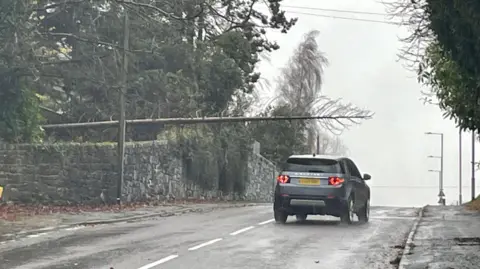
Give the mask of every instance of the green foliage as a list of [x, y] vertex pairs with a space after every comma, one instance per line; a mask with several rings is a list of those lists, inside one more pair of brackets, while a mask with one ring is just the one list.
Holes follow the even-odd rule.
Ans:
[[251, 151], [251, 146], [252, 140], [246, 128], [240, 124], [234, 124], [220, 125], [197, 125], [193, 127], [172, 127], [162, 133], [158, 138], [171, 144], [171, 148], [175, 148], [177, 152], [171, 152], [182, 160], [186, 178], [207, 189], [216, 189], [223, 192], [224, 194], [231, 193], [241, 194], [244, 190], [247, 173], [249, 155]]
[[[252, 96], [252, 90], [261, 75], [253, 71], [260, 54], [278, 49], [278, 45], [265, 37], [266, 29], [278, 29], [286, 33], [297, 20], [288, 20], [280, 7], [280, 0], [268, 0], [268, 12], [260, 12], [253, 7], [255, 3], [266, 4], [258, 0], [168, 1], [156, 2], [140, 0], [126, 2], [110, 0], [90, 1], [26, 1], [8, 0], [0, 2], [0, 40], [2, 44], [0, 51], [0, 137], [9, 141], [31, 141], [40, 138], [41, 106], [53, 113], [61, 110], [60, 122], [82, 122], [118, 119], [118, 101], [122, 82], [121, 78], [124, 31], [123, 20], [125, 13], [129, 14], [130, 45], [127, 55], [129, 61], [126, 93], [127, 119], [224, 115], [242, 115]], [[246, 162], [251, 142], [248, 129], [240, 125], [204, 126], [176, 131], [178, 154], [187, 164], [188, 178], [209, 187], [214, 186], [225, 192], [241, 192], [245, 178]], [[67, 130], [46, 138], [52, 141], [62, 139], [83, 141], [116, 140], [116, 130]], [[153, 139], [158, 134], [169, 135], [161, 132], [161, 127], [149, 128], [128, 128], [127, 139]], [[151, 135], [134, 135], [141, 132]]]
[[445, 116], [456, 120], [461, 128], [480, 129], [480, 111], [479, 107], [480, 81], [480, 27], [478, 23], [480, 19], [480, 3], [473, 1], [466, 1], [456, 0], [452, 1], [442, 0], [438, 1], [427, 0], [424, 9], [426, 18], [429, 22], [428, 27], [436, 40], [427, 50], [425, 60], [420, 66], [420, 77], [423, 82], [433, 87], [434, 91], [440, 102], [440, 106], [445, 112]]
[[[42, 95], [41, 106], [52, 111], [62, 111], [61, 120], [65, 122], [79, 122], [109, 120], [118, 118], [118, 105], [119, 91], [122, 86], [120, 78], [124, 32], [123, 19], [125, 12], [129, 13], [130, 44], [128, 74], [127, 107], [127, 118], [185, 117], [199, 115], [216, 115], [225, 112], [232, 103], [232, 99], [239, 90], [249, 95], [260, 75], [254, 72], [254, 66], [259, 60], [259, 53], [273, 51], [279, 46], [265, 38], [265, 28], [278, 29], [285, 33], [295, 24], [296, 19], [288, 20], [280, 8], [280, 0], [268, 1], [269, 12], [261, 12], [252, 7], [260, 0], [248, 1], [239, 0], [189, 1], [165, 1], [158, 3], [142, 0], [132, 1], [127, 4], [120, 1], [107, 0], [95, 1], [68, 1], [60, 3], [42, 0], [32, 2], [7, 0], [1, 3], [1, 42], [6, 45], [0, 50], [0, 74], [3, 80], [22, 80], [30, 88], [17, 96], [29, 96], [28, 91]], [[103, 140], [106, 134], [97, 130], [81, 131], [78, 136], [92, 140]], [[9, 103], [21, 106], [31, 103], [32, 107], [24, 110], [31, 111], [36, 105], [33, 99]], [[28, 124], [39, 124], [33, 118]], [[19, 120], [10, 118], [9, 125]], [[17, 68], [16, 63], [22, 68], [13, 71], [8, 69]], [[9, 111], [21, 111], [25, 108], [13, 109]]]
[[441, 47], [437, 44], [431, 44], [427, 50], [425, 61], [423, 65], [428, 66], [428, 70], [420, 69], [420, 81], [431, 87], [433, 92], [439, 101], [439, 106], [444, 112], [444, 116], [450, 118], [455, 119], [460, 126], [464, 128], [475, 128], [473, 124], [478, 119], [471, 117], [480, 111], [477, 105], [471, 100], [475, 100], [475, 92], [469, 88], [470, 78], [465, 76], [461, 71], [457, 63], [455, 62], [443, 52]]
[[3, 138], [5, 141], [13, 143], [28, 142], [37, 142], [41, 140], [43, 136], [43, 132], [39, 125], [42, 123], [42, 117], [38, 105], [39, 101], [32, 90], [28, 89], [25, 82], [18, 80], [20, 81], [12, 82], [0, 81], [1, 88], [0, 89], [0, 138]]
[[[302, 154], [308, 152], [307, 137], [305, 132], [306, 128], [306, 124], [304, 122], [292, 121], [271, 121], [267, 122], [263, 122], [260, 124], [252, 124], [252, 137], [261, 144], [261, 154], [278, 165], [285, 161], [289, 156], [295, 153], [300, 153]], [[270, 107], [259, 116], [286, 116], [291, 115], [291, 107], [288, 105], [278, 105], [280, 106]]]
[[[159, 1], [136, 0], [125, 3], [119, 0], [79, 1], [25, 1], [9, 0], [0, 2], [0, 43], [5, 45], [0, 48], [0, 137], [9, 141], [33, 141], [41, 138], [39, 109], [45, 107], [53, 112], [61, 111], [60, 122], [84, 122], [119, 119], [118, 102], [120, 91], [124, 86], [121, 80], [124, 32], [123, 19], [128, 11], [129, 22], [129, 39], [126, 100], [127, 119], [179, 117], [243, 115], [254, 97], [253, 90], [261, 75], [254, 70], [262, 53], [266, 54], [279, 48], [275, 42], [266, 38], [266, 29], [276, 29], [286, 33], [295, 23], [297, 19], [287, 19], [280, 7], [281, 0], [263, 0]], [[150, 127], [143, 129], [129, 128], [126, 140], [154, 139], [159, 134], [171, 141], [173, 132], [178, 154], [185, 163], [188, 178], [209, 188], [214, 188], [229, 193], [239, 193], [243, 190], [248, 156], [253, 136], [262, 143], [262, 152], [269, 158], [279, 163], [293, 152], [304, 152], [310, 148], [309, 131], [320, 126], [301, 122], [271, 122], [267, 124], [247, 127], [241, 124], [228, 124], [188, 128]], [[317, 114], [322, 108], [317, 101], [322, 100], [321, 89], [323, 70], [326, 61], [315, 40], [317, 31], [308, 34], [282, 75], [279, 101], [262, 115], [304, 115]], [[96, 130], [67, 131], [61, 135], [71, 139], [84, 141], [115, 140], [116, 131]], [[267, 13], [254, 9], [255, 4], [268, 7]], [[140, 131], [150, 135], [144, 136], [128, 135]]]
[[[63, 65], [54, 65], [47, 69], [49, 74], [53, 73], [63, 79], [49, 81], [66, 92], [59, 96], [57, 91], [45, 92], [62, 105], [68, 121], [91, 121], [106, 120], [118, 117], [117, 107], [120, 65], [123, 36], [123, 14], [128, 10], [130, 19], [130, 58], [127, 118], [178, 117], [219, 114], [227, 109], [237, 89], [250, 93], [259, 76], [253, 71], [260, 52], [273, 50], [279, 47], [265, 38], [265, 27], [287, 31], [297, 20], [287, 20], [279, 7], [279, 1], [269, 1], [270, 15], [255, 10], [249, 1], [231, 0], [216, 0], [208, 2], [188, 1], [167, 1], [161, 4], [142, 0], [126, 4], [121, 2], [104, 0], [95, 2], [87, 1], [74, 2], [63, 5], [49, 4], [51, 14], [45, 9], [38, 12], [38, 18], [43, 17], [41, 31], [46, 38], [42, 43], [53, 51], [68, 50], [67, 59]], [[258, 19], [262, 22], [260, 26], [253, 22]], [[160, 11], [171, 16], [158, 15]], [[179, 19], [184, 13], [188, 19]], [[50, 2], [41, 1], [42, 6]], [[227, 9], [220, 10], [219, 5]], [[62, 44], [59, 49], [57, 42]]]
[[35, 37], [31, 31], [34, 27], [34, 23], [28, 19], [30, 5], [28, 1], [11, 1], [1, 1], [0, 6], [0, 45], [0, 138], [8, 142], [32, 142], [40, 140], [42, 136], [42, 131], [39, 125], [42, 121], [42, 118], [39, 112], [39, 101], [35, 94], [35, 86], [30, 76], [36, 73], [35, 65], [29, 65], [29, 60], [35, 57], [32, 46]]

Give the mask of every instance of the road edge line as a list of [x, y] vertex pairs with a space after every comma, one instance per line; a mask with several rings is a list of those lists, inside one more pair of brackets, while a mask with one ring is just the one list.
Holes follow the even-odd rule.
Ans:
[[425, 210], [428, 206], [429, 205], [426, 205], [419, 209], [418, 215], [407, 237], [407, 239], [405, 243], [405, 247], [402, 252], [398, 266], [398, 269], [404, 269], [406, 268], [405, 259], [406, 256], [411, 254], [411, 251], [414, 246], [413, 240], [416, 233], [418, 229], [419, 224], [423, 217]]

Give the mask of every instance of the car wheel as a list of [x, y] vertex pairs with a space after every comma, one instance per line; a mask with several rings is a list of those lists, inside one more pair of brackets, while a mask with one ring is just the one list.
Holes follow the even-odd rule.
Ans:
[[297, 221], [303, 222], [304, 221], [307, 219], [307, 214], [297, 214], [296, 217]]
[[279, 210], [275, 210], [274, 213], [274, 218], [276, 223], [279, 224], [285, 224], [287, 220], [288, 216], [285, 211]]
[[341, 218], [341, 222], [346, 224], [350, 224], [353, 222], [354, 214], [354, 207], [353, 200], [351, 197], [347, 200], [347, 204], [345, 208], [344, 207], [344, 212], [342, 212]]
[[361, 209], [358, 215], [359, 221], [363, 223], [367, 223], [369, 221], [370, 209], [370, 201], [368, 198], [364, 205]]

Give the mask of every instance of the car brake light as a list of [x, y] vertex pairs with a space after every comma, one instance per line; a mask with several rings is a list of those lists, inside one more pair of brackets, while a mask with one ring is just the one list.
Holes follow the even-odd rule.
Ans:
[[290, 179], [291, 178], [287, 175], [280, 175], [277, 177], [277, 181], [280, 183], [289, 183]]
[[333, 186], [342, 185], [340, 184], [344, 183], [344, 179], [339, 177], [329, 177], [328, 181], [329, 183], [329, 185], [335, 185]]

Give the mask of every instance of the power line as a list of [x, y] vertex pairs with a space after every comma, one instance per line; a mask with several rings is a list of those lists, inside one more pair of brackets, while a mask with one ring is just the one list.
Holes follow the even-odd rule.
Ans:
[[314, 13], [300, 12], [286, 10], [286, 12], [294, 14], [305, 15], [328, 18], [339, 19], [355, 21], [359, 21], [375, 23], [380, 23], [384, 24], [395, 25], [399, 26], [403, 24], [399, 22], [393, 22], [378, 20], [364, 19], [348, 17], [335, 16], [331, 15], [326, 15]]
[[[322, 14], [305, 12], [289, 10], [285, 10], [286, 12], [294, 14], [313, 16], [318, 17], [338, 19], [367, 22], [375, 23], [379, 23], [399, 26], [404, 24], [397, 22], [392, 22], [383, 20], [365, 19], [339, 16]], [[352, 10], [334, 9], [319, 8], [299, 6], [286, 5], [282, 5], [282, 8], [304, 9], [305, 10], [314, 10], [326, 12], [330, 12], [345, 13], [353, 14], [374, 15], [391, 16], [391, 15], [384, 13], [373, 12], [359, 11]], [[267, 3], [265, 2], [266, 7], [269, 7]]]
[[331, 12], [343, 13], [358, 14], [372, 15], [385, 16], [391, 16], [391, 15], [384, 13], [371, 12], [361, 11], [350, 10], [334, 9], [316, 8], [312, 7], [296, 6], [282, 5], [282, 7], [289, 8], [300, 9], [309, 10], [313, 10]]

